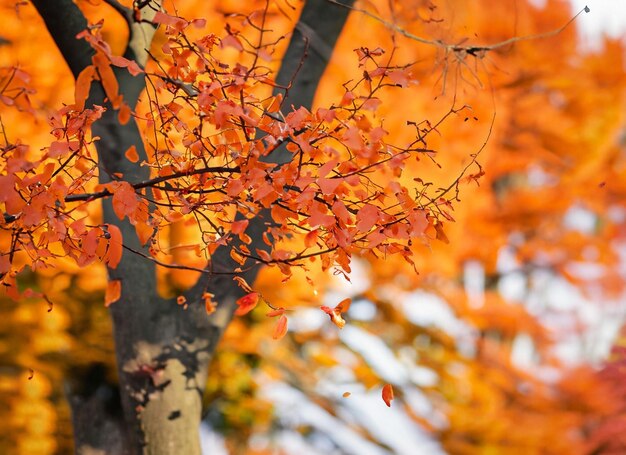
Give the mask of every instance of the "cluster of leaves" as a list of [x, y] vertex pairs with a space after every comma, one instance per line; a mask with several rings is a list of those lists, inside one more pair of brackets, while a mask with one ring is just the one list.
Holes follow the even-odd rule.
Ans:
[[[165, 27], [166, 40], [159, 57], [146, 75], [153, 90], [144, 120], [156, 139], [149, 161], [137, 164], [150, 167], [153, 173], [148, 181], [128, 182], [120, 174], [108, 175], [112, 182], [95, 186], [97, 171], [93, 148], [89, 127], [102, 116], [103, 106], [84, 107], [92, 80], [99, 79], [122, 125], [130, 120], [130, 107], [121, 99], [111, 65], [126, 68], [133, 76], [143, 72], [135, 63], [114, 55], [100, 33], [101, 24], [96, 24], [76, 37], [87, 40], [94, 50], [93, 63], [77, 77], [75, 103], [50, 114], [49, 120], [55, 140], [40, 154], [29, 153], [26, 145], [6, 142], [3, 149], [3, 192], [0, 199], [4, 204], [5, 228], [11, 232], [11, 245], [0, 258], [5, 285], [13, 286], [16, 273], [26, 264], [35, 269], [45, 266], [52, 257], [71, 257], [82, 267], [98, 259], [113, 269], [119, 261], [123, 242], [118, 229], [113, 225], [89, 224], [86, 206], [97, 199], [110, 198], [116, 215], [133, 223], [141, 243], [151, 242], [152, 261], [163, 251], [157, 233], [175, 221], [194, 219], [200, 228], [202, 241], [194, 248], [210, 265], [202, 271], [213, 272], [210, 256], [219, 245], [230, 245], [232, 258], [243, 266], [246, 260], [277, 266], [289, 277], [290, 267], [320, 258], [323, 270], [337, 266], [341, 272], [350, 273], [350, 256], [366, 251], [378, 258], [398, 254], [413, 265], [411, 245], [414, 238], [424, 243], [436, 238], [446, 240], [442, 220], [453, 220], [449, 212], [454, 197], [445, 197], [451, 188], [433, 191], [419, 178], [409, 187], [398, 182], [407, 161], [434, 156], [425, 139], [435, 128], [428, 123], [414, 125], [416, 134], [408, 145], [394, 146], [376, 113], [381, 103], [378, 93], [389, 87], [407, 87], [411, 81], [409, 69], [392, 65], [382, 49], [356, 49], [362, 77], [346, 85], [342, 100], [311, 112], [302, 107], [285, 114], [281, 95], [264, 95], [274, 87], [270, 70], [260, 62], [270, 59], [276, 43], [263, 43], [265, 11], [260, 11], [245, 17], [258, 31], [258, 45], [229, 28], [227, 36], [205, 35], [195, 39], [187, 35], [189, 27], [203, 28], [204, 20], [188, 21], [159, 11], [153, 21]], [[269, 214], [263, 239], [273, 248], [248, 248], [253, 239], [245, 232], [250, 219], [264, 210]], [[252, 57], [250, 65], [225, 63], [216, 56], [216, 47], [231, 47]], [[305, 239], [297, 251], [280, 245], [294, 234]], [[133, 146], [124, 154], [131, 163], [140, 160]], [[6, 99], [14, 88], [5, 84]], [[15, 261], [17, 252], [23, 252], [27, 257]]]

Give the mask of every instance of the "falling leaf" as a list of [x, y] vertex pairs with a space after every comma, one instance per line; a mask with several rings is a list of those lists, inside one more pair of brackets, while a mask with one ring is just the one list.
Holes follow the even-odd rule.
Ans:
[[391, 407], [391, 402], [394, 398], [394, 392], [392, 386], [389, 384], [385, 384], [382, 389], [382, 398], [385, 403], [388, 407]]
[[349, 392], [345, 392], [341, 395], [345, 398], [349, 397], [352, 394]]
[[322, 306], [319, 308], [327, 314], [328, 314], [333, 324], [334, 324], [341, 329], [345, 326], [346, 322], [342, 317], [342, 313], [348, 311], [352, 299], [348, 298], [343, 300], [333, 309], [326, 306]]

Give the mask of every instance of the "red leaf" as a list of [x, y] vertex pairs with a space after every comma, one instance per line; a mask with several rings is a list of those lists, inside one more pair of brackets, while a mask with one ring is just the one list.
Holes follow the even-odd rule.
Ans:
[[328, 209], [322, 204], [316, 201], [312, 201], [310, 209], [310, 216], [308, 220], [309, 225], [314, 228], [318, 226], [329, 227], [335, 225], [335, 217], [328, 213]]
[[11, 267], [10, 255], [9, 254], [5, 254], [5, 255], [0, 256], [0, 275], [4, 275], [10, 271]]
[[181, 18], [169, 15], [163, 12], [157, 11], [152, 21], [153, 23], [166, 25], [180, 31], [188, 25], [187, 21]]
[[234, 314], [239, 316], [244, 315], [248, 313], [254, 309], [258, 303], [259, 298], [259, 294], [256, 292], [251, 292], [245, 296], [238, 299], [236, 303], [239, 307]]
[[70, 146], [68, 142], [64, 141], [55, 141], [51, 143], [48, 152], [48, 156], [51, 158], [58, 158], [66, 154], [70, 150]]
[[407, 70], [395, 70], [389, 72], [388, 75], [389, 79], [396, 85], [403, 87], [407, 87], [409, 84], [409, 78]]
[[330, 195], [334, 193], [339, 185], [342, 183], [343, 179], [333, 178], [335, 179], [322, 178], [317, 179], [317, 183], [321, 190], [324, 195]]
[[382, 393], [382, 398], [385, 403], [388, 407], [391, 407], [391, 402], [394, 398], [394, 392], [392, 387], [390, 384], [386, 384], [383, 386]]
[[366, 204], [361, 208], [357, 214], [357, 221], [356, 228], [363, 232], [367, 232], [379, 221], [380, 215], [380, 211], [377, 207], [370, 204]]
[[281, 315], [275, 327], [273, 335], [273, 338], [277, 340], [282, 338], [287, 332], [288, 321], [286, 316], [285, 315]]

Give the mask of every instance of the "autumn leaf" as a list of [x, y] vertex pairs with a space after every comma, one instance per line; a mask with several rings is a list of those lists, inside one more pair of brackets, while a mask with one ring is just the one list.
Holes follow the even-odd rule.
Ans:
[[285, 315], [281, 315], [278, 320], [275, 326], [273, 334], [273, 339], [277, 340], [282, 338], [287, 333], [288, 325], [288, 320], [286, 316]]
[[131, 117], [132, 113], [132, 111], [129, 105], [123, 102], [120, 103], [118, 114], [118, 121], [123, 125], [127, 124]]
[[188, 22], [182, 18], [170, 15], [161, 11], [157, 11], [152, 20], [153, 23], [165, 25], [175, 30], [180, 31], [184, 29], [188, 24]]
[[125, 156], [130, 162], [135, 163], [139, 161], [139, 156], [137, 152], [136, 147], [133, 145], [126, 150], [125, 155]]
[[112, 280], [108, 282], [107, 287], [105, 293], [105, 307], [109, 307], [112, 304], [119, 300], [121, 296], [121, 280]]
[[127, 216], [131, 217], [137, 210], [139, 206], [139, 201], [134, 189], [128, 182], [123, 181], [121, 182], [115, 182], [110, 185], [110, 189], [113, 193], [112, 203], [114, 211], [120, 220], [124, 219]]
[[90, 91], [91, 83], [95, 76], [95, 68], [93, 65], [89, 65], [81, 71], [76, 80], [75, 89], [75, 108], [78, 110], [83, 110]]
[[214, 301], [213, 302], [214, 294], [208, 292], [204, 292], [202, 296], [203, 301], [204, 300], [206, 312], [208, 316], [216, 311], [216, 305]]
[[108, 249], [105, 258], [105, 262], [111, 269], [116, 269], [122, 257], [123, 251], [123, 241], [121, 232], [118, 226], [111, 224], [103, 224], [104, 228], [106, 229], [106, 233], [105, 237], [108, 237]]
[[230, 47], [234, 48], [239, 51], [243, 51], [243, 47], [241, 43], [238, 38], [233, 35], [227, 35], [226, 37], [222, 38], [221, 43], [221, 47], [225, 48], [226, 47]]
[[327, 314], [328, 314], [333, 324], [334, 324], [341, 329], [345, 326], [346, 322], [342, 317], [342, 313], [346, 312], [349, 308], [352, 300], [348, 298], [341, 301], [336, 307], [332, 309], [326, 306], [322, 306], [319, 308]]
[[121, 56], [111, 55], [109, 57], [112, 64], [118, 67], [128, 68], [127, 69], [131, 75], [136, 76], [144, 72], [139, 66], [136, 61], [127, 59]]
[[367, 232], [375, 225], [376, 225], [380, 218], [380, 211], [377, 207], [370, 204], [366, 204], [361, 208], [357, 214], [357, 229], [363, 232]]
[[240, 298], [236, 302], [238, 307], [234, 314], [239, 316], [244, 315], [248, 313], [254, 309], [258, 303], [259, 299], [259, 294], [256, 292], [252, 292]]
[[285, 308], [280, 307], [282, 308], [278, 308], [271, 311], [266, 314], [267, 317], [274, 317], [279, 316], [284, 314], [286, 310], [285, 309]]
[[382, 389], [382, 398], [385, 403], [388, 407], [391, 407], [391, 403], [394, 398], [394, 394], [393, 387], [389, 384], [385, 384]]

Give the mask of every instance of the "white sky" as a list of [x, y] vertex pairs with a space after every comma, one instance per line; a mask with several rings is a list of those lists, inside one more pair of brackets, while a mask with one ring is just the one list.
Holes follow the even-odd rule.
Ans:
[[596, 48], [600, 47], [603, 34], [607, 34], [612, 37], [622, 37], [626, 36], [626, 0], [571, 0], [573, 13], [575, 13], [581, 10], [586, 6], [590, 7], [590, 12], [579, 17], [577, 24], [581, 34], [582, 46], [590, 48]]
[[[589, 49], [598, 49], [601, 45], [603, 33], [613, 37], [626, 37], [626, 0], [570, 0], [572, 7], [572, 14], [576, 14], [586, 6], [591, 10], [588, 14], [583, 13], [578, 19], [577, 24], [579, 28], [583, 47]], [[528, 0], [533, 4], [539, 7], [543, 7], [546, 3], [546, 0]]]

